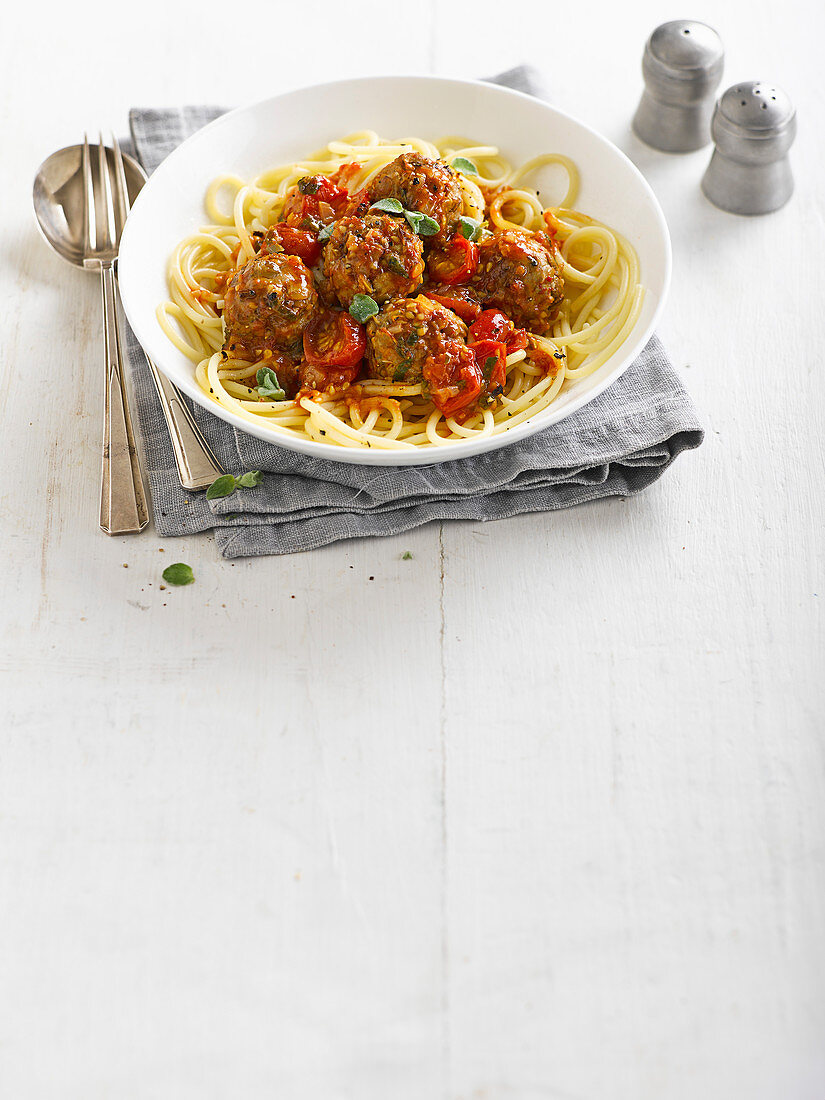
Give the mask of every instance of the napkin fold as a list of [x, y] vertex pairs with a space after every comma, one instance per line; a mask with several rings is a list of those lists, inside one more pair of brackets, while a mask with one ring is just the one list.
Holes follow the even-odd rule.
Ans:
[[[396, 534], [434, 520], [457, 519], [487, 521], [529, 512], [550, 511], [602, 498], [637, 494], [659, 478], [681, 452], [699, 446], [704, 436], [697, 412], [656, 336], [620, 378], [581, 410], [527, 439], [475, 457], [423, 467], [382, 467], [341, 463], [308, 457], [240, 432], [200, 406], [187, 403], [224, 470], [235, 473], [258, 468], [266, 474], [260, 486], [214, 501], [180, 488], [169, 436], [144, 354], [130, 330], [126, 338], [156, 527], [162, 536], [188, 535], [212, 529], [220, 552], [227, 558], [306, 551], [345, 538]], [[221, 107], [193, 106], [170, 109], [133, 109], [129, 115], [134, 150], [148, 174], [187, 136], [224, 112]], [[524, 65], [491, 80], [535, 95], [542, 90], [538, 74]]]

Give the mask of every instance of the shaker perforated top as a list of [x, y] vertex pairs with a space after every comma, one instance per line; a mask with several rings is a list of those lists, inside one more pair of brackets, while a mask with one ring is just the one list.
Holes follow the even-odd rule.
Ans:
[[748, 130], [767, 131], [778, 131], [789, 125], [794, 115], [793, 105], [785, 92], [776, 86], [762, 81], [753, 81], [731, 86], [719, 100], [719, 112], [734, 125]]
[[675, 20], [663, 24], [655, 29], [649, 38], [648, 48], [651, 56], [674, 76], [692, 79], [721, 65], [724, 54], [722, 43], [715, 30], [703, 23], [687, 20]]

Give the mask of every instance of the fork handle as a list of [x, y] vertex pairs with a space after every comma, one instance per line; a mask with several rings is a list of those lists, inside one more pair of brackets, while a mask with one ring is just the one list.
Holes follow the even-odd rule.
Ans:
[[148, 524], [148, 511], [127, 401], [117, 311], [117, 298], [113, 263], [104, 261], [101, 265], [101, 280], [104, 318], [105, 383], [104, 390], [104, 436], [103, 440], [100, 518], [100, 528], [109, 535], [136, 533]]
[[147, 358], [172, 442], [180, 482], [183, 488], [190, 490], [205, 489], [224, 472], [195, 422], [177, 387], [159, 371], [151, 359]]

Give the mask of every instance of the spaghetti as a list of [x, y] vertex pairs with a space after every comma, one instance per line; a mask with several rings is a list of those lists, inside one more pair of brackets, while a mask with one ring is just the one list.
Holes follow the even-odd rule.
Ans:
[[[196, 382], [211, 399], [248, 423], [265, 424], [275, 437], [301, 437], [343, 446], [388, 449], [449, 446], [453, 442], [499, 434], [543, 412], [566, 386], [596, 372], [626, 340], [640, 313], [643, 295], [636, 251], [619, 233], [574, 209], [580, 179], [574, 162], [558, 153], [539, 156], [514, 169], [495, 147], [452, 137], [433, 143], [416, 138], [385, 143], [372, 131], [361, 131], [330, 143], [307, 159], [268, 170], [250, 182], [231, 175], [219, 176], [206, 190], [205, 205], [210, 224], [183, 240], [170, 258], [168, 268], [169, 299], [156, 309], [159, 323], [172, 343], [195, 364]], [[511, 230], [544, 237], [553, 253], [563, 281], [563, 295], [544, 331], [532, 331], [523, 346], [506, 354], [501, 385], [491, 396], [452, 415], [435, 401], [427, 381], [366, 377], [323, 390], [304, 386], [292, 397], [260, 390], [261, 370], [271, 364], [271, 352], [259, 357], [234, 357], [225, 347], [224, 309], [228, 278], [256, 257], [262, 234], [279, 223], [285, 207], [300, 181], [321, 175], [345, 181], [349, 195], [369, 194], [370, 183], [395, 159], [414, 152], [453, 166], [457, 173], [464, 219], [477, 224], [480, 243]], [[527, 185], [534, 171], [555, 164], [566, 172], [567, 190], [555, 206], [546, 207]]]

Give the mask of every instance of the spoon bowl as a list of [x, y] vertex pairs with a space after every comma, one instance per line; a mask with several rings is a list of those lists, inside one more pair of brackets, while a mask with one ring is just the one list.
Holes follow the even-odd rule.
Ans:
[[[83, 145], [77, 144], [59, 150], [48, 157], [36, 172], [33, 188], [33, 203], [38, 226], [47, 243], [66, 261], [78, 267], [84, 267], [84, 186], [82, 161]], [[131, 206], [147, 178], [138, 163], [126, 154], [121, 154]], [[108, 148], [106, 152], [110, 168], [114, 169], [114, 151]]]

